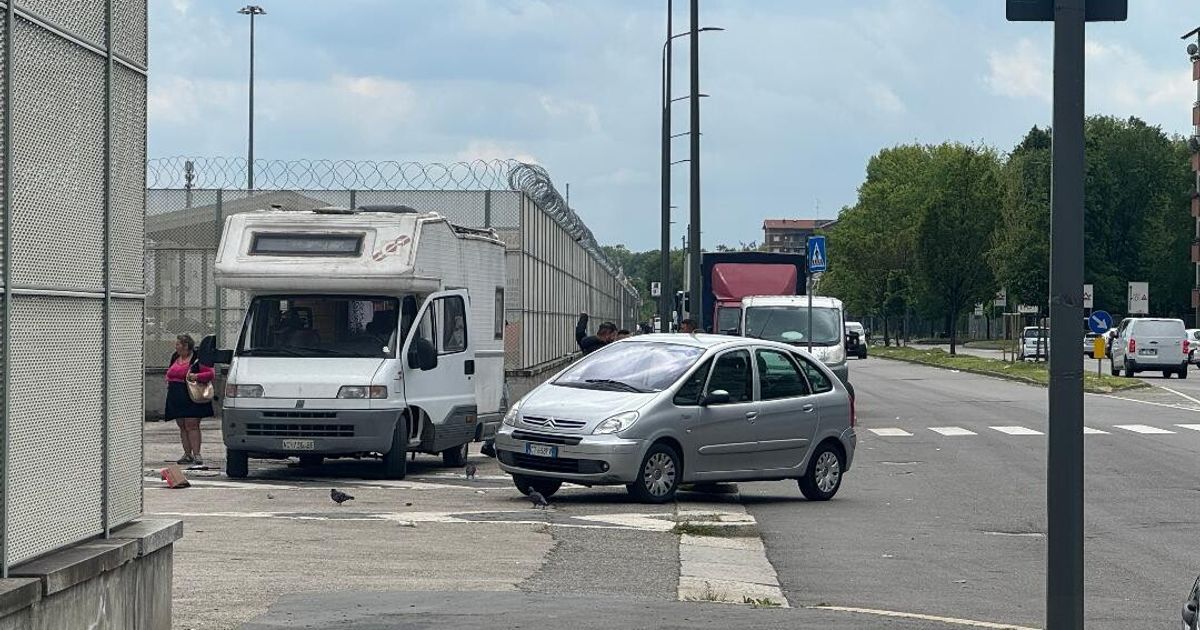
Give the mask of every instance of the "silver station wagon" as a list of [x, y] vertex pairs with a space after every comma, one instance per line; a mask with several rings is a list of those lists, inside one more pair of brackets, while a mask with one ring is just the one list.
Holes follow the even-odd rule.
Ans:
[[681, 484], [706, 484], [715, 482], [796, 479], [803, 495], [810, 500], [828, 500], [836, 494], [851, 464], [856, 443], [854, 402], [850, 391], [830, 370], [801, 349], [782, 343], [720, 335], [643, 335], [614, 343], [576, 362], [528, 394], [508, 411], [495, 442], [498, 460], [520, 491], [551, 496], [565, 481], [588, 486], [624, 484], [639, 501], [659, 503], [671, 500]]

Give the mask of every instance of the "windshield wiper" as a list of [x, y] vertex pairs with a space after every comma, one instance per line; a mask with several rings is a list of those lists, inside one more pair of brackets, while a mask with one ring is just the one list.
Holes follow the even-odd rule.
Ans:
[[587, 379], [583, 382], [590, 384], [612, 386], [633, 393], [647, 393], [646, 391], [637, 387], [621, 381], [610, 379]]

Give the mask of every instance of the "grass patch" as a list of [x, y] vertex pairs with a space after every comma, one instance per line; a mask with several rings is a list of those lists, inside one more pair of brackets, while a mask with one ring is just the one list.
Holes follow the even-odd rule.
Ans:
[[699, 601], [708, 602], [728, 602], [726, 594], [722, 591], [716, 591], [707, 580], [704, 584], [704, 590], [699, 596], [689, 597], [685, 600], [695, 602]]
[[[942, 349], [921, 350], [910, 348], [892, 348], [876, 348], [872, 354], [877, 357], [922, 364], [941, 368], [957, 370], [1044, 386], [1048, 384], [1047, 363], [1008, 362], [1000, 360], [967, 355], [952, 356]], [[1145, 383], [1137, 379], [1114, 377], [1106, 373], [1100, 375], [1090, 370], [1084, 370], [1084, 391], [1091, 393], [1106, 393], [1146, 387]]]
[[744, 595], [742, 604], [747, 604], [755, 608], [777, 608], [781, 607], [781, 604], [769, 598], [754, 598]]
[[677, 535], [684, 535], [731, 538], [742, 537], [753, 537], [758, 535], [756, 528], [749, 525], [725, 525], [710, 523], [700, 523], [689, 521], [685, 521], [676, 524], [671, 531]]
[[1012, 350], [1017, 347], [1015, 340], [975, 340], [966, 342], [964, 346], [970, 348], [992, 350]]

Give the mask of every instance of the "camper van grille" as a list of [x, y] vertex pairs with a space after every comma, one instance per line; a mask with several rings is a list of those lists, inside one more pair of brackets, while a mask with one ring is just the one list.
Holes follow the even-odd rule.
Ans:
[[337, 416], [336, 412], [298, 411], [262, 411], [262, 417], [278, 419], [282, 418], [291, 419], [335, 419]]
[[249, 423], [246, 429], [246, 435], [251, 436], [286, 437], [320, 438], [341, 437], [355, 437], [354, 425], [285, 424]]

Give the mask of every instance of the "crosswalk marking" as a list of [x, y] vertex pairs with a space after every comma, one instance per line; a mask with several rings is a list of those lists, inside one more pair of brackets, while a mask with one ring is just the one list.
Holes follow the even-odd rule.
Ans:
[[873, 428], [868, 430], [880, 437], [911, 437], [913, 434], [902, 429], [894, 428], [885, 428], [875, 429]]
[[1107, 435], [1109, 432], [1094, 428], [1084, 426], [1083, 430], [1084, 435], [1101, 434]]
[[1174, 426], [1181, 428], [1197, 431], [1200, 431], [1200, 424], [1177, 424]]
[[1142, 424], [1133, 424], [1129, 425], [1114, 425], [1116, 428], [1142, 434], [1172, 434], [1176, 432], [1160, 428]]
[[972, 436], [977, 435], [977, 433], [963, 428], [950, 426], [948, 427], [930, 427], [931, 430], [944, 436]]
[[1023, 436], [1043, 435], [1043, 433], [1023, 426], [992, 426], [991, 429], [1010, 435], [1018, 436], [1025, 435]]

